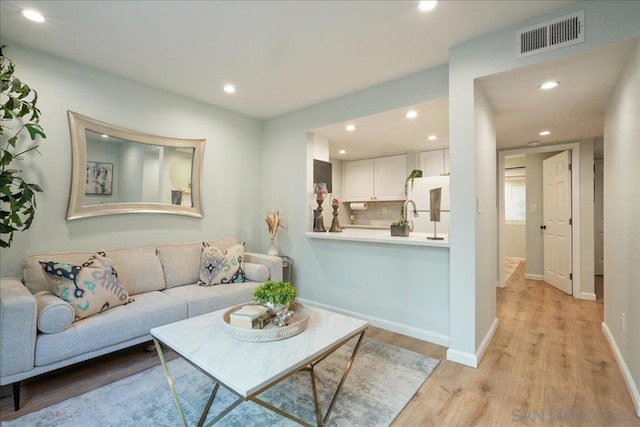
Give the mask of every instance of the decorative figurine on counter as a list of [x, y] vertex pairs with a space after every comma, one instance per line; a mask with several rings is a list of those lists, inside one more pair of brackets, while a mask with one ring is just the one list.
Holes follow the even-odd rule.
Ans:
[[430, 219], [434, 225], [434, 232], [433, 237], [427, 237], [427, 239], [432, 240], [443, 240], [443, 237], [438, 237], [436, 230], [436, 224], [440, 221], [441, 201], [441, 197], [442, 187], [430, 189]]
[[342, 232], [342, 230], [339, 223], [338, 214], [339, 203], [338, 199], [334, 198], [331, 203], [333, 210], [333, 218], [332, 222], [331, 227], [328, 232]]
[[315, 183], [314, 186], [314, 192], [316, 195], [316, 201], [318, 205], [315, 218], [313, 232], [326, 232], [323, 222], [322, 210], [323, 212], [322, 204], [324, 200], [328, 195], [326, 183]]

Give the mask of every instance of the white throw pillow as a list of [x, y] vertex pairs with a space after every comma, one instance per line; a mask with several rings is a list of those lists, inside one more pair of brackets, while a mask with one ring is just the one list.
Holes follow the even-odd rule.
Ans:
[[75, 316], [73, 307], [67, 302], [48, 291], [41, 291], [35, 294], [37, 306], [37, 326], [39, 331], [43, 333], [55, 333], [63, 331], [73, 323]]

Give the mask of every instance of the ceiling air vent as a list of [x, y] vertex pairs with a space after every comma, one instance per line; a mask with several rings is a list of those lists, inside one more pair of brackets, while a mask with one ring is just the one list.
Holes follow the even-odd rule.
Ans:
[[540, 24], [517, 31], [516, 36], [516, 59], [518, 59], [556, 49], [584, 42], [584, 11], [580, 11], [573, 14], [565, 16]]

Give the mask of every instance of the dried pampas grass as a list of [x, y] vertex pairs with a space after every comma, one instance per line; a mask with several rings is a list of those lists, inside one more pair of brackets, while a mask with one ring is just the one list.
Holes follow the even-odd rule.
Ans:
[[278, 210], [274, 212], [268, 212], [265, 219], [271, 239], [274, 239], [277, 233], [279, 227], [283, 227], [281, 224], [281, 220], [280, 215]]

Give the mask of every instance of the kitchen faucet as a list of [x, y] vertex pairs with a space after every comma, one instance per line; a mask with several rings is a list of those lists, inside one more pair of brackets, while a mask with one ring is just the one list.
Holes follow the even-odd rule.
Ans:
[[418, 217], [418, 214], [416, 205], [414, 201], [410, 199], [408, 199], [404, 202], [403, 209], [403, 220], [408, 222], [409, 232], [413, 232], [414, 231], [414, 227], [413, 220], [409, 221], [408, 218], [408, 206], [410, 203], [413, 207], [413, 217]]

